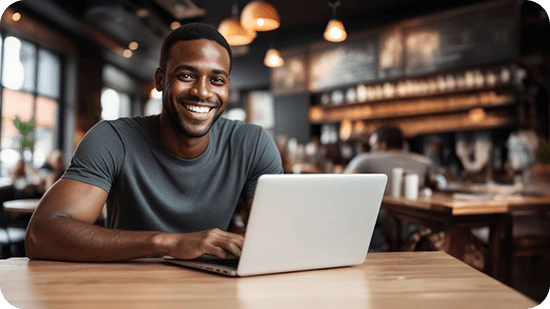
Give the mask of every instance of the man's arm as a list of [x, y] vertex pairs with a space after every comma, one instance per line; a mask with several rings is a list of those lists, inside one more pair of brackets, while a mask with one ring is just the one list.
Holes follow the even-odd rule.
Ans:
[[236, 256], [240, 256], [244, 238], [240, 235], [230, 233], [217, 229], [185, 234], [177, 234], [153, 231], [127, 231], [101, 227], [93, 224], [99, 215], [108, 195], [106, 191], [98, 187], [70, 179], [61, 179], [45, 194], [32, 217], [27, 230], [26, 245], [26, 251], [29, 258], [34, 259], [48, 259], [74, 261], [117, 261], [150, 256], [158, 254], [167, 254], [176, 258], [187, 259], [195, 258], [205, 254], [212, 254], [226, 259], [229, 252]]

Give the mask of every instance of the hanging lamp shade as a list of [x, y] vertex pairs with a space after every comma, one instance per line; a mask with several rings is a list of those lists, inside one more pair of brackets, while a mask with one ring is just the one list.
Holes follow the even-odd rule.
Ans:
[[343, 41], [347, 38], [347, 34], [345, 30], [344, 26], [342, 22], [336, 19], [331, 19], [328, 23], [324, 33], [323, 36], [325, 40], [332, 42], [339, 42]]
[[266, 53], [264, 60], [264, 64], [265, 66], [273, 68], [282, 66], [284, 63], [284, 61], [279, 51], [271, 46]]
[[245, 6], [242, 11], [240, 16], [240, 20], [241, 24], [244, 28], [251, 29], [258, 31], [268, 31], [277, 29], [280, 25], [280, 20], [279, 15], [275, 7], [268, 3], [260, 1], [252, 1]]
[[256, 37], [257, 35], [255, 31], [251, 29], [247, 29], [242, 27], [240, 23], [238, 18], [226, 18], [219, 24], [218, 30], [224, 37], [231, 46], [237, 46], [250, 44]]

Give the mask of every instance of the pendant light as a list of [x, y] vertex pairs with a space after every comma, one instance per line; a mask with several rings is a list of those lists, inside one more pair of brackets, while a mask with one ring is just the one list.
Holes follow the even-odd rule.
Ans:
[[343, 41], [348, 37], [343, 24], [340, 20], [336, 19], [336, 7], [340, 5], [340, 0], [328, 0], [328, 5], [332, 8], [333, 14], [333, 18], [328, 22], [327, 26], [323, 35], [324, 39], [331, 42], [339, 42]]
[[272, 46], [271, 46], [266, 53], [265, 57], [264, 58], [264, 63], [267, 67], [274, 68], [282, 66], [284, 63], [284, 61], [279, 51]]
[[250, 44], [257, 36], [256, 31], [251, 29], [247, 29], [241, 26], [240, 21], [238, 17], [238, 6], [235, 2], [232, 7], [232, 17], [224, 19], [219, 25], [218, 30], [224, 37], [231, 46], [238, 46]]
[[258, 31], [268, 31], [277, 29], [280, 25], [280, 20], [279, 15], [275, 7], [270, 4], [263, 1], [252, 1], [247, 4], [243, 9], [240, 16], [240, 20], [241, 24], [244, 28], [251, 29]]

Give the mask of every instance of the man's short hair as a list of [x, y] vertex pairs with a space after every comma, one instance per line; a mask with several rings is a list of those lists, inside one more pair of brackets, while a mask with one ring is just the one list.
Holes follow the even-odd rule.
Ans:
[[229, 55], [230, 61], [230, 70], [232, 65], [232, 54], [230, 46], [224, 37], [214, 28], [208, 25], [200, 23], [188, 23], [174, 30], [167, 36], [162, 45], [159, 67], [164, 71], [165, 71], [170, 49], [176, 42], [181, 41], [201, 39], [207, 39], [216, 42], [226, 49]]
[[399, 148], [399, 149], [403, 148], [404, 142], [404, 136], [401, 130], [397, 127], [390, 125], [386, 125], [379, 128], [374, 132], [377, 136], [378, 143], [385, 142], [389, 148]]

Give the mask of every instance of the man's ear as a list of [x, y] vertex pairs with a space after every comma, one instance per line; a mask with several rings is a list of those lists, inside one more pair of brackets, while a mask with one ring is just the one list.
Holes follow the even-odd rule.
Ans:
[[163, 90], [164, 79], [164, 75], [163, 71], [159, 68], [157, 68], [155, 72], [154, 81], [156, 90], [160, 92]]

